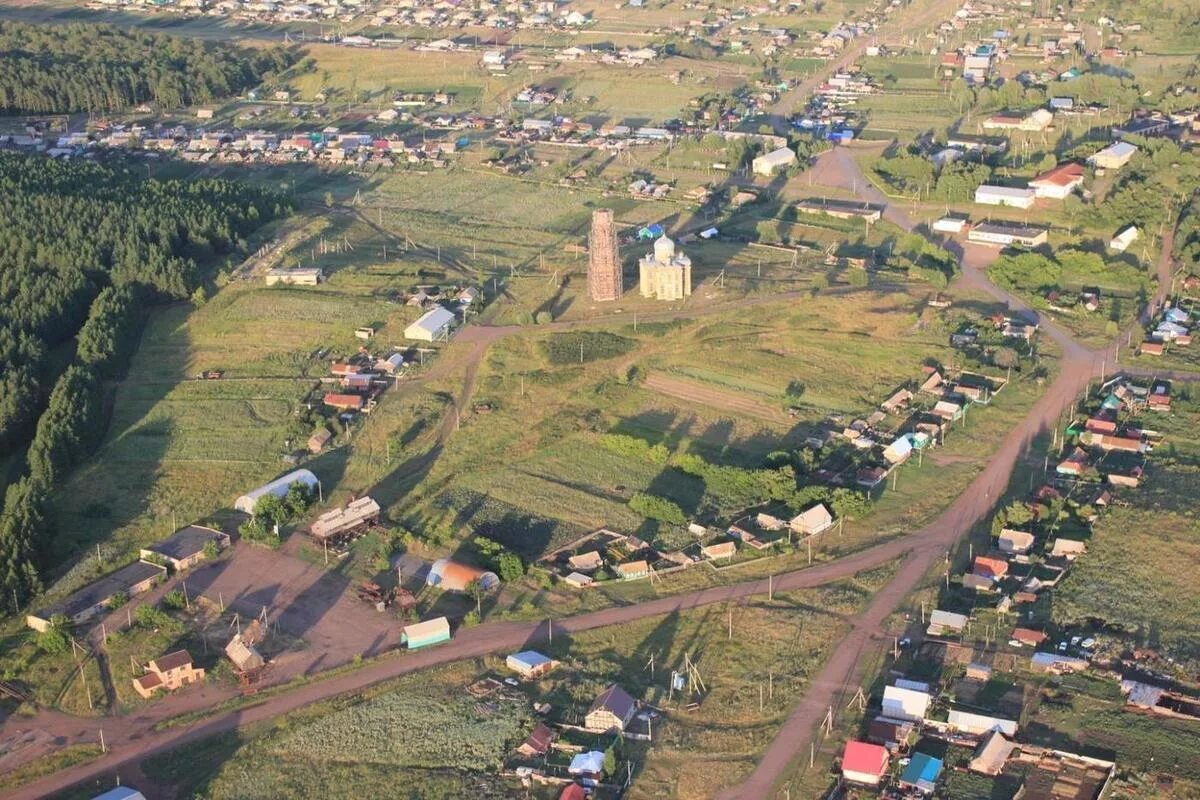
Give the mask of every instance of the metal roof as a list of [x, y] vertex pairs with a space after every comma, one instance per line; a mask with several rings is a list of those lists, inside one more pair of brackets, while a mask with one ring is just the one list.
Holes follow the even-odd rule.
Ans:
[[406, 331], [415, 328], [422, 330], [431, 335], [435, 335], [447, 326], [453, 323], [456, 318], [454, 314], [441, 306], [431, 309], [409, 325]]

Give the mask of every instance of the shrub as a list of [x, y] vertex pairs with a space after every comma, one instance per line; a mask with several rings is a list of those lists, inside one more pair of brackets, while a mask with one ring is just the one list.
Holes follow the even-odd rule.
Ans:
[[682, 525], [686, 523], [686, 518], [681, 508], [673, 502], [657, 496], [638, 492], [630, 499], [629, 504], [630, 509], [646, 518], [676, 525]]

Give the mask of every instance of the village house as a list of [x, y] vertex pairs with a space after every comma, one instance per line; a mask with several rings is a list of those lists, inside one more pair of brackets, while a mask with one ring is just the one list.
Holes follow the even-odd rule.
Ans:
[[709, 545], [701, 548], [701, 553], [707, 560], [730, 559], [736, 554], [736, 542], [732, 541], [725, 541]]
[[1084, 167], [1076, 163], [1065, 163], [1041, 173], [1029, 182], [1028, 186], [1033, 190], [1038, 198], [1056, 199], [1061, 200], [1066, 198], [1084, 183]]
[[591, 573], [603, 566], [604, 562], [600, 552], [596, 551], [589, 551], [584, 553], [570, 556], [567, 561], [569, 567], [574, 571], [584, 573]]
[[926, 691], [894, 685], [885, 687], [882, 702], [882, 712], [884, 716], [895, 719], [918, 722], [923, 720], [932, 701], [930, 694]]
[[819, 503], [803, 512], [790, 520], [789, 526], [792, 531], [800, 535], [813, 535], [818, 534], [832, 527], [834, 522], [831, 512], [824, 504]]
[[998, 538], [998, 547], [1003, 553], [1025, 555], [1031, 550], [1035, 541], [1035, 536], [1028, 532], [1004, 528]]
[[968, 765], [970, 771], [985, 775], [994, 776], [1001, 774], [1010, 756], [1017, 745], [999, 731], [993, 730], [985, 736], [977, 747]]
[[948, 634], [960, 634], [965, 628], [968, 618], [962, 614], [940, 610], [933, 610], [930, 615], [927, 636], [944, 636]]
[[587, 730], [598, 733], [623, 732], [636, 713], [637, 703], [623, 688], [616, 684], [612, 684], [595, 699], [585, 716], [584, 726]]
[[526, 758], [531, 758], [543, 756], [548, 752], [555, 737], [554, 731], [542, 723], [538, 723], [533, 730], [516, 751], [519, 756]]
[[152, 562], [160, 560], [176, 572], [188, 569], [206, 558], [205, 548], [211, 543], [220, 551], [230, 545], [230, 536], [226, 533], [203, 526], [190, 525], [178, 530], [169, 537], [141, 550], [140, 557], [144, 560]]
[[613, 568], [615, 575], [623, 580], [632, 580], [642, 578], [648, 576], [651, 570], [649, 564], [644, 560], [637, 560], [615, 565]]
[[843, 751], [841, 768], [842, 776], [847, 782], [872, 786], [878, 786], [887, 772], [889, 761], [889, 753], [883, 746], [852, 740], [846, 743]]
[[1128, 164], [1138, 150], [1136, 145], [1126, 142], [1117, 142], [1102, 149], [1088, 158], [1088, 163], [1099, 169], [1118, 169]]
[[943, 764], [942, 760], [925, 753], [915, 753], [912, 757], [900, 776], [899, 785], [901, 789], [914, 790], [922, 794], [928, 795], [933, 793], [943, 769]]
[[536, 651], [529, 650], [510, 655], [506, 659], [506, 666], [525, 679], [532, 680], [539, 678], [552, 671], [559, 663]]
[[973, 566], [973, 574], [995, 581], [1002, 579], [1007, 574], [1009, 566], [1007, 562], [1003, 560], [984, 556], [977, 556], [974, 561]]
[[174, 691], [185, 685], [204, 680], [205, 670], [194, 668], [192, 658], [186, 650], [179, 650], [153, 660], [148, 663], [145, 674], [133, 679], [133, 687], [142, 698], [148, 699], [160, 690], [167, 692]]

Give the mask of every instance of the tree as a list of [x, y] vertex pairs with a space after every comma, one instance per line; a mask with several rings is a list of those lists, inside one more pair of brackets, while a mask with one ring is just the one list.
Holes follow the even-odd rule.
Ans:
[[772, 217], [758, 222], [756, 226], [756, 233], [757, 237], [760, 242], [773, 244], [781, 242], [780, 222]]
[[476, 608], [475, 612], [478, 620], [482, 615], [481, 606], [482, 597], [486, 595], [486, 589], [483, 583], [480, 579], [476, 578], [467, 584], [466, 588], [466, 592], [475, 600]]
[[603, 768], [605, 775], [610, 776], [615, 775], [617, 764], [616, 750], [615, 745], [608, 747], [604, 753]]
[[686, 524], [686, 517], [678, 505], [666, 499], [653, 495], [638, 492], [633, 495], [628, 504], [630, 509], [648, 519], [656, 520], [670, 524], [681, 525]]
[[498, 573], [501, 580], [507, 583], [511, 583], [519, 580], [525, 575], [525, 566], [522, 560], [517, 554], [509, 552], [504, 552], [497, 558]]
[[129, 600], [129, 595], [124, 591], [118, 591], [109, 596], [108, 603], [108, 607], [111, 609], [117, 609], [126, 604]]
[[163, 607], [174, 610], [179, 610], [185, 608], [186, 604], [186, 599], [184, 593], [181, 589], [173, 589], [164, 595], [161, 602]]
[[853, 268], [848, 271], [846, 278], [851, 287], [860, 288], [866, 288], [869, 284], [869, 277], [866, 271], [862, 269]]
[[56, 615], [50, 618], [48, 628], [37, 636], [37, 647], [49, 655], [60, 655], [66, 652], [70, 647], [69, 621], [62, 615]]
[[210, 540], [204, 544], [202, 551], [205, 558], [209, 560], [215, 559], [219, 554], [220, 549], [219, 546], [215, 540]]
[[992, 353], [992, 360], [995, 365], [1002, 368], [1009, 369], [1016, 368], [1019, 364], [1019, 354], [1013, 348], [1007, 347], [999, 347]]

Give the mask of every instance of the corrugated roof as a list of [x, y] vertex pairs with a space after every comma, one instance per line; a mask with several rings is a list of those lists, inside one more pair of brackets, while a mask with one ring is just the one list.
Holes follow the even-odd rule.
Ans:
[[608, 711], [620, 719], [627, 720], [632, 713], [636, 706], [636, 702], [619, 684], [612, 684], [598, 696], [589, 709], [588, 714], [603, 709]]
[[189, 525], [178, 530], [169, 537], [146, 548], [150, 551], [177, 560], [182, 560], [195, 555], [203, 550], [204, 546], [211, 541], [215, 541], [223, 537], [223, 533], [203, 526]]

